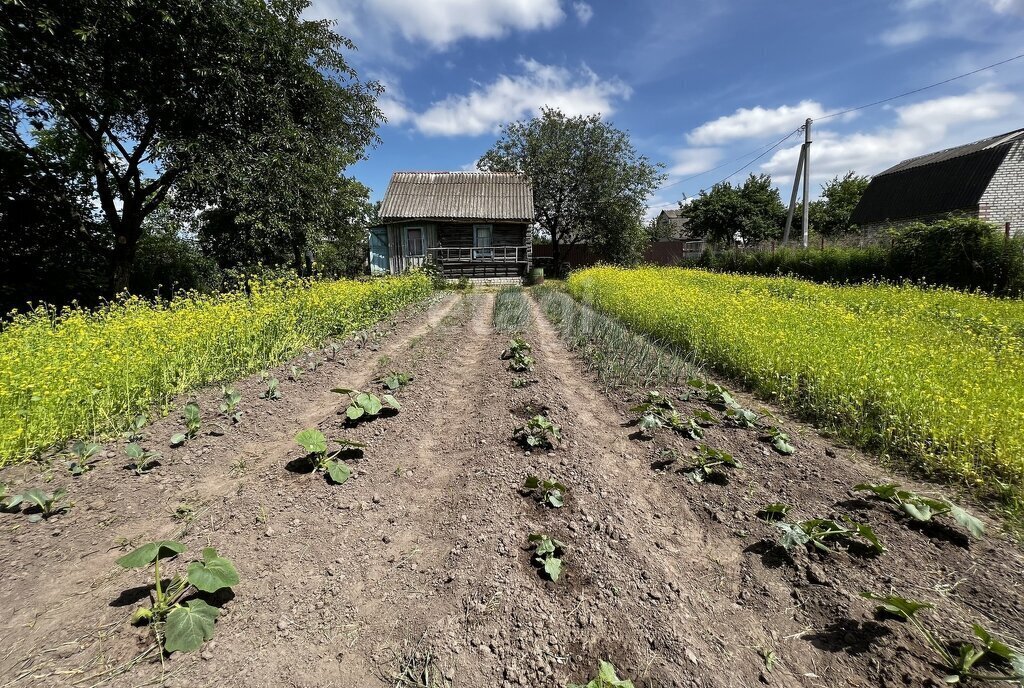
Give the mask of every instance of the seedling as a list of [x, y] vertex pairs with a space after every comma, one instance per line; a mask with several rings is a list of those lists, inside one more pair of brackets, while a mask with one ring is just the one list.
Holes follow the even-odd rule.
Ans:
[[381, 377], [377, 381], [390, 391], [394, 391], [406, 386], [412, 381], [414, 377], [412, 373], [406, 372], [392, 371]]
[[530, 354], [533, 351], [531, 345], [520, 337], [515, 337], [509, 342], [509, 346], [502, 354], [502, 360], [509, 360], [508, 369], [515, 372], [528, 372], [533, 370], [535, 361]]
[[[922, 636], [928, 646], [939, 656], [944, 667], [950, 673], [942, 679], [944, 683], [953, 684], [974, 680], [1018, 682], [1024, 680], [1024, 654], [1000, 640], [978, 624], [972, 624], [973, 639], [969, 642], [960, 644], [956, 653], [950, 651], [950, 646], [928, 628], [917, 615], [921, 610], [933, 608], [933, 604], [891, 595], [885, 596], [866, 591], [859, 593], [863, 598], [879, 602], [878, 610], [905, 620]], [[994, 664], [1001, 673], [978, 672], [974, 667], [979, 664]]]
[[299, 381], [305, 371], [300, 367], [295, 365], [291, 365], [290, 368], [289, 376], [288, 376], [291, 381]]
[[716, 383], [697, 380], [691, 380], [689, 383], [692, 388], [711, 405], [724, 411], [726, 422], [733, 426], [746, 428], [755, 427], [758, 417], [756, 413], [741, 406], [732, 396], [729, 392]]
[[564, 504], [564, 497], [568, 489], [565, 485], [552, 479], [542, 480], [537, 476], [530, 475], [526, 479], [522, 489], [525, 494], [531, 494], [542, 503], [545, 503], [554, 508], [561, 508]]
[[71, 502], [66, 500], [67, 492], [63, 487], [49, 494], [38, 488], [33, 488], [20, 495], [20, 501], [24, 503], [30, 508], [34, 507], [40, 510], [38, 514], [30, 515], [28, 521], [37, 522], [67, 510], [72, 506]]
[[694, 483], [702, 483], [715, 474], [721, 475], [721, 468], [741, 468], [742, 464], [734, 458], [731, 454], [712, 448], [705, 444], [701, 444], [698, 448], [693, 466], [685, 471], [685, 475]]
[[795, 449], [792, 445], [789, 435], [784, 432], [775, 426], [769, 429], [764, 437], [765, 440], [770, 441], [777, 452], [784, 455], [790, 455], [794, 453]]
[[870, 526], [854, 521], [847, 517], [843, 517], [841, 522], [829, 519], [814, 519], [793, 523], [778, 521], [774, 524], [781, 532], [780, 543], [787, 551], [796, 546], [812, 546], [825, 553], [833, 552], [825, 543], [826, 539], [839, 538], [850, 539], [859, 537], [864, 540], [878, 553], [884, 552], [885, 548]]
[[93, 443], [88, 443], [81, 441], [77, 441], [70, 447], [74, 458], [67, 461], [66, 465], [70, 473], [74, 476], [79, 476], [92, 469], [93, 465], [96, 461], [94, 457], [100, 450], [100, 445]]
[[266, 389], [260, 394], [260, 399], [273, 400], [279, 400], [282, 396], [279, 387], [280, 384], [278, 379], [264, 374], [264, 381], [266, 385]]
[[155, 583], [151, 606], [138, 608], [132, 616], [132, 624], [150, 623], [158, 641], [166, 652], [187, 652], [195, 650], [213, 637], [215, 621], [220, 613], [217, 608], [198, 598], [182, 603], [182, 599], [190, 592], [215, 593], [238, 584], [240, 578], [232, 562], [221, 556], [211, 547], [202, 549], [202, 560], [188, 563], [186, 576], [175, 575], [164, 590], [160, 567], [160, 560], [175, 557], [185, 551], [185, 546], [176, 541], [164, 540], [145, 544], [117, 560], [118, 565], [125, 569], [146, 568], [152, 563]]
[[638, 414], [637, 425], [642, 432], [647, 432], [653, 435], [655, 429], [667, 427], [678, 427], [683, 423], [671, 399], [657, 391], [648, 391], [644, 401], [630, 409], [631, 413]]
[[197, 436], [201, 426], [201, 414], [198, 405], [194, 403], [188, 403], [183, 410], [183, 415], [186, 431], [183, 433], [177, 433], [172, 436], [170, 442], [172, 447], [180, 446], [189, 440], [193, 439]]
[[529, 448], [543, 447], [554, 448], [561, 439], [561, 428], [549, 420], [546, 416], [538, 414], [527, 421], [525, 425], [516, 430], [518, 436]]
[[533, 379], [521, 378], [514, 378], [512, 381], [511, 386], [516, 389], [524, 388], [525, 387], [536, 382], [537, 381]]
[[338, 353], [342, 350], [343, 346], [337, 342], [333, 341], [327, 346], [326, 351], [327, 359], [332, 362], [335, 362], [337, 359]]
[[355, 448], [362, 449], [365, 445], [360, 443], [346, 440], [334, 440], [341, 445], [337, 451], [328, 454], [328, 443], [326, 437], [319, 431], [315, 429], [307, 429], [299, 432], [294, 440], [306, 451], [312, 461], [314, 473], [318, 471], [325, 473], [336, 484], [343, 484], [351, 477], [352, 471], [350, 467], [336, 458], [345, 450]]
[[984, 524], [966, 510], [945, 499], [926, 497], [910, 491], [901, 489], [899, 485], [891, 483], [883, 484], [862, 483], [854, 486], [854, 491], [868, 491], [880, 498], [886, 500], [915, 520], [922, 522], [930, 521], [935, 516], [949, 515], [973, 536], [979, 538], [984, 536]]
[[385, 404], [396, 411], [401, 409], [399, 402], [391, 394], [386, 394], [379, 397], [374, 394], [357, 390], [344, 388], [334, 388], [332, 392], [349, 396], [351, 402], [346, 409], [345, 414], [347, 418], [354, 421], [364, 417], [374, 418], [381, 412]]
[[619, 678], [615, 669], [611, 663], [602, 660], [599, 664], [599, 669], [598, 676], [585, 685], [573, 684], [569, 684], [567, 688], [634, 688], [634, 684], [629, 680]]
[[791, 505], [783, 503], [772, 503], [761, 509], [757, 514], [766, 521], [777, 521], [786, 517], [793, 507]]
[[533, 544], [534, 550], [533, 562], [542, 569], [552, 582], [557, 582], [562, 573], [562, 558], [566, 549], [564, 544], [544, 534], [535, 533], [529, 536], [529, 542]]
[[146, 415], [140, 414], [134, 417], [129, 423], [127, 428], [121, 434], [127, 442], [139, 442], [142, 438], [141, 432], [148, 420]]
[[0, 511], [8, 512], [17, 510], [17, 509], [23, 500], [23, 496], [19, 494], [12, 494], [8, 492], [9, 486], [5, 483], [0, 483]]
[[228, 387], [222, 387], [222, 400], [219, 406], [220, 413], [231, 421], [232, 424], [237, 424], [241, 420], [243, 413], [238, 408], [241, 398], [241, 394], [232, 388]]
[[157, 462], [161, 454], [144, 450], [138, 443], [130, 443], [125, 448], [125, 452], [132, 461], [132, 466], [137, 475], [141, 475], [152, 468]]

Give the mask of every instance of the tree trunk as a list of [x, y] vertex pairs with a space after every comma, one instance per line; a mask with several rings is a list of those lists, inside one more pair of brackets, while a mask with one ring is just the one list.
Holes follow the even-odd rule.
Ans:
[[111, 260], [110, 283], [110, 296], [114, 297], [130, 289], [130, 278], [137, 252], [138, 241], [142, 233], [141, 220], [126, 215], [120, 220], [120, 225], [115, 231], [115, 243]]
[[562, 270], [561, 247], [558, 238], [557, 232], [552, 231], [551, 234], [552, 256], [554, 273], [553, 277], [562, 278]]

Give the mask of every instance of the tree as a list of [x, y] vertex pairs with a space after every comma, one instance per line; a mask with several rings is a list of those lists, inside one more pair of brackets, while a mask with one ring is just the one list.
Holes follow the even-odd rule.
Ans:
[[550, 237], [556, 272], [562, 272], [563, 250], [585, 241], [599, 250], [616, 247], [605, 259], [635, 253], [635, 247], [622, 253], [622, 242], [630, 237], [632, 241], [643, 241], [646, 234], [634, 232], [633, 227], [641, 222], [646, 200], [664, 178], [660, 164], [654, 164], [634, 149], [627, 133], [619, 130], [596, 115], [570, 117], [556, 109], [543, 107], [540, 116], [506, 125], [499, 139], [479, 160], [478, 168], [485, 171], [522, 173], [529, 178], [533, 187], [536, 225]]
[[755, 175], [751, 173], [741, 186], [734, 186], [728, 181], [717, 184], [709, 192], [701, 191], [698, 197], [684, 207], [689, 218], [688, 228], [697, 236], [704, 236], [709, 242], [732, 243], [737, 236], [744, 243], [755, 243], [780, 236], [784, 225], [786, 212], [777, 188], [773, 188], [770, 174]]
[[838, 175], [822, 186], [821, 197], [811, 203], [809, 214], [809, 226], [823, 237], [836, 237], [856, 230], [850, 220], [853, 211], [859, 202], [870, 181], [869, 177], [856, 175], [854, 171], [849, 171], [841, 179]]
[[[302, 20], [301, 15], [310, 0], [36, 0], [4, 3], [0, 12], [0, 144], [46, 166], [38, 151], [38, 133], [56, 127], [69, 127], [86, 147], [98, 204], [115, 240], [109, 257], [109, 281], [113, 292], [127, 287], [145, 219], [172, 194], [199, 207], [222, 203], [260, 210], [262, 222], [279, 227], [298, 214], [301, 227], [320, 219], [313, 205], [376, 138], [375, 128], [383, 116], [376, 106], [379, 84], [361, 82], [342, 54], [353, 44], [333, 32], [328, 22]], [[294, 208], [288, 204], [297, 198], [304, 201]]]

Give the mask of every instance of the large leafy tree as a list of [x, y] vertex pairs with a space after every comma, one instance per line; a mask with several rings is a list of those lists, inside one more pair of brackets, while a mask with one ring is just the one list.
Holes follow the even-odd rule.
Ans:
[[538, 117], [505, 125], [499, 139], [478, 161], [479, 170], [523, 173], [530, 179], [533, 187], [536, 225], [550, 238], [556, 271], [561, 272], [564, 250], [584, 242], [606, 252], [605, 259], [625, 262], [637, 252], [632, 242], [645, 241], [645, 232], [638, 231], [647, 200], [664, 177], [660, 165], [637, 153], [627, 133], [602, 120], [599, 115], [568, 116], [556, 109], [544, 108]]
[[870, 181], [870, 177], [857, 175], [854, 171], [849, 171], [841, 178], [837, 175], [822, 186], [821, 197], [811, 203], [809, 225], [824, 238], [838, 237], [856, 230], [850, 219], [853, 211], [859, 202]]
[[765, 174], [759, 175], [751, 174], [742, 185], [734, 186], [728, 181], [717, 184], [709, 191], [703, 191], [690, 203], [683, 207], [689, 219], [688, 229], [696, 236], [703, 236], [711, 242], [730, 243], [737, 237], [745, 243], [755, 243], [780, 236], [785, 222], [785, 208], [779, 195], [778, 189], [773, 187], [770, 175]]
[[58, 126], [71, 129], [86, 149], [97, 203], [113, 237], [108, 274], [113, 291], [126, 288], [145, 220], [172, 194], [178, 203], [247, 208], [271, 231], [306, 231], [331, 215], [316, 204], [337, 183], [338, 175], [376, 140], [378, 84], [361, 82], [343, 55], [353, 45], [324, 22], [303, 20], [306, 0], [4, 0], [0, 9], [0, 144], [45, 168], [47, 162], [38, 152], [38, 133]]

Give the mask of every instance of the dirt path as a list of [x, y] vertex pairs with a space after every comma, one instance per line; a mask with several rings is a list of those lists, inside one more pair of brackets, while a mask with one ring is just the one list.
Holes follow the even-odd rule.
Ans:
[[[743, 455], [751, 474], [723, 485], [691, 485], [676, 475], [651, 470], [651, 457], [667, 445], [693, 449], [677, 439], [638, 443], [625, 425], [625, 402], [602, 395], [536, 307], [527, 333], [537, 360], [529, 385], [517, 388], [501, 354], [507, 339], [492, 330], [493, 292], [448, 296], [421, 312], [412, 312], [345, 354], [346, 364], [327, 364], [284, 386], [282, 402], [255, 401], [258, 377], [240, 383], [250, 414], [239, 427], [167, 453], [166, 464], [139, 478], [106, 464], [70, 485], [81, 501], [64, 517], [34, 526], [2, 514], [5, 575], [0, 580], [0, 606], [11, 611], [0, 634], [0, 686], [395, 686], [402, 673], [425, 668], [437, 679], [431, 687], [559, 686], [586, 681], [605, 658], [643, 687], [855, 686], [928, 685], [920, 676], [885, 668], [859, 648], [882, 637], [879, 625], [827, 625], [857, 608], [857, 590], [869, 583], [938, 585], [951, 570], [987, 569], [981, 584], [1007, 600], [994, 616], [1013, 631], [1021, 609], [1012, 571], [1022, 563], [1019, 552], [975, 546], [973, 551], [940, 546], [950, 570], [896, 571], [873, 563], [849, 569], [850, 555], [787, 563], [758, 545], [771, 530], [751, 516], [758, 506], [782, 495], [810, 501], [802, 486], [832, 450], [804, 426], [787, 425], [807, 459], [783, 470], [755, 436], [712, 430], [712, 440]], [[156, 661], [146, 629], [133, 629], [126, 620], [146, 591], [141, 573], [118, 571], [113, 563], [127, 543], [179, 535], [192, 552], [211, 544], [235, 561], [243, 580], [224, 604], [215, 639], [198, 652]], [[304, 426], [367, 445], [350, 481], [340, 487], [287, 467], [302, 454], [292, 438]], [[351, 427], [339, 413], [344, 403], [331, 387], [367, 388], [380, 373], [394, 369], [414, 372], [414, 382], [399, 392], [401, 412]], [[543, 579], [531, 563], [526, 538], [542, 531], [566, 543], [565, 572], [557, 584]], [[513, 438], [518, 425], [543, 410], [561, 427], [566, 440], [552, 451], [526, 452]], [[533, 474], [569, 485], [565, 508], [547, 509], [518, 491], [525, 477]], [[879, 657], [893, 664], [927, 661], [894, 645]], [[853, 468], [836, 468], [836, 485], [850, 479], [845, 473], [878, 471], [845, 454]], [[171, 417], [147, 429], [155, 443], [177, 428]], [[182, 521], [171, 513], [186, 500], [193, 509]], [[217, 392], [199, 395], [204, 409], [215, 406]], [[916, 532], [897, 544], [912, 548]]]

